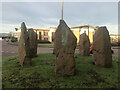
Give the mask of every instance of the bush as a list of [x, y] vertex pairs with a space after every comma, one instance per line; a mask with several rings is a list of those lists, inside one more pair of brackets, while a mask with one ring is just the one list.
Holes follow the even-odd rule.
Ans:
[[17, 42], [18, 41], [17, 38], [13, 37], [12, 36], [11, 42]]
[[38, 43], [52, 43], [50, 41], [44, 40], [38, 40]]
[[110, 44], [112, 45], [110, 46], [120, 46], [120, 42], [114, 42]]

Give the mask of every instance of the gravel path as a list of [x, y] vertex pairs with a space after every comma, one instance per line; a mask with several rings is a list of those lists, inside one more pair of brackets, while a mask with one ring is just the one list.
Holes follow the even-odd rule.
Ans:
[[[4, 40], [2, 40], [2, 56], [13, 56], [17, 55], [18, 51], [18, 46], [17, 45], [13, 45], [8, 42], [7, 42]], [[53, 52], [53, 48], [47, 47], [38, 47], [37, 52], [40, 53], [52, 53]], [[120, 50], [120, 46], [119, 48], [117, 47], [112, 47], [112, 48], [114, 52], [113, 56], [114, 55], [118, 55], [119, 54], [120, 56], [120, 52], [117, 51]], [[77, 48], [75, 52], [78, 53], [79, 52]]]

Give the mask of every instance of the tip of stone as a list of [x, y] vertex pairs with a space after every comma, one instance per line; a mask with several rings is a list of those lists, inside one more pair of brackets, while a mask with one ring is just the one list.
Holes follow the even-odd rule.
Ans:
[[28, 30], [27, 29], [26, 26], [24, 22], [22, 22], [21, 27], [21, 32], [24, 31]]
[[99, 28], [106, 28], [106, 26], [102, 26]]
[[60, 23], [64, 23], [66, 22], [62, 19], [60, 19]]
[[26, 26], [24, 22], [22, 22], [21, 26], [26, 27]]
[[22, 22], [22, 24], [25, 24], [25, 22]]
[[98, 31], [102, 31], [100, 30], [105, 31], [110, 32], [108, 31], [106, 26], [102, 26], [98, 28]]
[[102, 30], [104, 30], [108, 28], [106, 26], [102, 26], [97, 29]]
[[60, 19], [60, 21], [59, 25], [69, 27], [63, 19]]
[[33, 30], [33, 28], [29, 28], [28, 30]]

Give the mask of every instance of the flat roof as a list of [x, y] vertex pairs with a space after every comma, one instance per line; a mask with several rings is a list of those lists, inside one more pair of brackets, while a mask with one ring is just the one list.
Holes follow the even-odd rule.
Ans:
[[120, 36], [120, 34], [110, 34], [110, 36]]
[[[74, 29], [87, 27], [95, 29], [94, 28], [94, 27], [90, 25], [86, 24], [88, 25], [81, 25], [75, 26], [71, 26], [70, 29]], [[28, 27], [27, 29], [40, 30], [48, 30], [48, 31], [52, 28], [53, 29], [57, 29], [57, 27], [53, 27], [45, 28], [30, 28]], [[20, 27], [15, 27], [19, 29], [17, 31], [21, 30], [20, 29]]]
[[87, 27], [95, 29], [94, 28], [94, 27], [90, 25], [79, 25], [77, 26], [72, 26], [69, 28], [73, 29], [76, 28], [80, 28]]

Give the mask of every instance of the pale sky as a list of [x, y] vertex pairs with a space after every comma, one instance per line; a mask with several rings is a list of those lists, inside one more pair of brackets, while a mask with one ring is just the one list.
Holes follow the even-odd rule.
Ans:
[[[15, 27], [20, 25], [23, 22], [25, 22], [28, 27], [37, 28], [42, 28], [57, 27], [61, 18], [61, 3], [59, 2], [2, 2], [2, 24], [3, 28], [0, 27], [1, 30], [0, 33], [3, 32], [15, 32]], [[88, 24], [94, 27], [97, 26], [107, 26], [108, 29], [110, 34], [117, 34], [118, 32], [118, 3], [116, 2], [64, 2], [64, 19], [68, 25], [69, 26], [81, 25]], [[1, 24], [1, 19], [0, 22]]]

